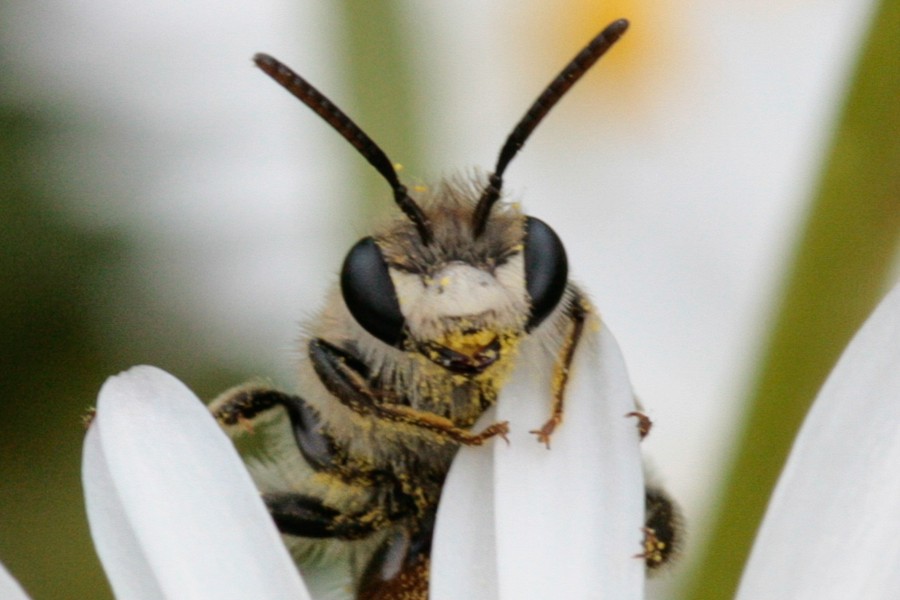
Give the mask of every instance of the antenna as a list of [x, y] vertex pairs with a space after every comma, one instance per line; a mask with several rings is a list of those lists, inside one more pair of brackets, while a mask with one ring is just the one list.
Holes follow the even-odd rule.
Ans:
[[499, 197], [503, 182], [503, 174], [508, 165], [524, 145], [530, 135], [546, 115], [562, 97], [625, 32], [630, 24], [624, 19], [620, 19], [610, 24], [602, 31], [579, 53], [572, 60], [546, 88], [531, 106], [510, 134], [502, 148], [495, 168], [473, 214], [473, 228], [476, 239], [484, 232], [491, 209]]
[[400, 181], [390, 161], [384, 151], [342, 111], [312, 85], [278, 60], [264, 53], [259, 53], [254, 56], [254, 63], [268, 75], [301, 101], [335, 129], [345, 139], [385, 178], [393, 190], [395, 202], [399, 207], [414, 224], [422, 240], [426, 245], [430, 243], [432, 236], [429, 220], [421, 209], [408, 194], [407, 188]]

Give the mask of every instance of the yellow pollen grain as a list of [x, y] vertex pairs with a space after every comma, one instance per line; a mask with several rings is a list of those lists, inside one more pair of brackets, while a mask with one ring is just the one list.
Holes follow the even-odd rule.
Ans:
[[462, 354], [472, 355], [483, 349], [497, 337], [495, 333], [485, 330], [480, 330], [473, 333], [463, 333], [458, 331], [450, 333], [439, 342], [444, 346]]

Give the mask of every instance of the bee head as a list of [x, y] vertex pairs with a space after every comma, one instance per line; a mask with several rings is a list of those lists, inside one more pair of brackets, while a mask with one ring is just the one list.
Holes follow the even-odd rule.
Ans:
[[341, 274], [341, 290], [346, 305], [357, 322], [372, 335], [391, 346], [417, 352], [449, 370], [466, 374], [478, 374], [498, 360], [509, 343], [536, 328], [558, 305], [566, 288], [568, 269], [566, 254], [559, 236], [541, 220], [523, 215], [514, 204], [504, 204], [496, 208], [480, 235], [472, 222], [480, 187], [460, 181], [444, 182], [421, 203], [431, 226], [431, 242], [425, 245], [409, 221], [399, 220], [383, 233], [360, 240], [347, 254]]
[[628, 27], [628, 21], [616, 20], [595, 37], [542, 92], [506, 139], [492, 174], [478, 187], [450, 183], [442, 185], [432, 198], [416, 203], [399, 179], [389, 158], [356, 124], [308, 82], [274, 58], [260, 53], [253, 59], [258, 66], [337, 130], [386, 179], [405, 218], [385, 233], [359, 240], [345, 259], [341, 276], [342, 297], [355, 320], [369, 333], [388, 345], [418, 352], [451, 371], [467, 374], [479, 374], [500, 358], [505, 344], [536, 328], [558, 306], [566, 288], [568, 263], [562, 242], [549, 226], [535, 218], [523, 215], [510, 205], [494, 208], [501, 195], [504, 171], [540, 122], [565, 93], [615, 43]]

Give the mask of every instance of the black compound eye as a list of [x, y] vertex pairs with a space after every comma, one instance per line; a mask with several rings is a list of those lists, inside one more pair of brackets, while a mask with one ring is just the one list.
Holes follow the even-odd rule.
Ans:
[[361, 326], [374, 336], [392, 346], [398, 346], [402, 339], [405, 320], [401, 312], [396, 292], [383, 255], [372, 237], [365, 237], [353, 246], [344, 261], [341, 276], [341, 289], [344, 300], [352, 315]]
[[531, 313], [527, 327], [528, 332], [539, 325], [557, 306], [566, 288], [568, 277], [568, 265], [565, 249], [558, 235], [544, 222], [533, 217], [526, 217], [524, 252], [526, 287], [531, 303]]

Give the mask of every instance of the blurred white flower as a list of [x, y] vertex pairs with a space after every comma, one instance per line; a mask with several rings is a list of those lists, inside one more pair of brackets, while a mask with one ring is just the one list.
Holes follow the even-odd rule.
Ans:
[[897, 512], [900, 505], [900, 372], [900, 284], [890, 292], [852, 340], [822, 388], [794, 444], [792, 452], [773, 495], [742, 580], [738, 600], [770, 599], [815, 600], [862, 598], [869, 600], [897, 598], [900, 584], [900, 519]]
[[0, 598], [7, 600], [28, 600], [28, 596], [24, 592], [18, 583], [8, 572], [2, 564], [0, 564]]

